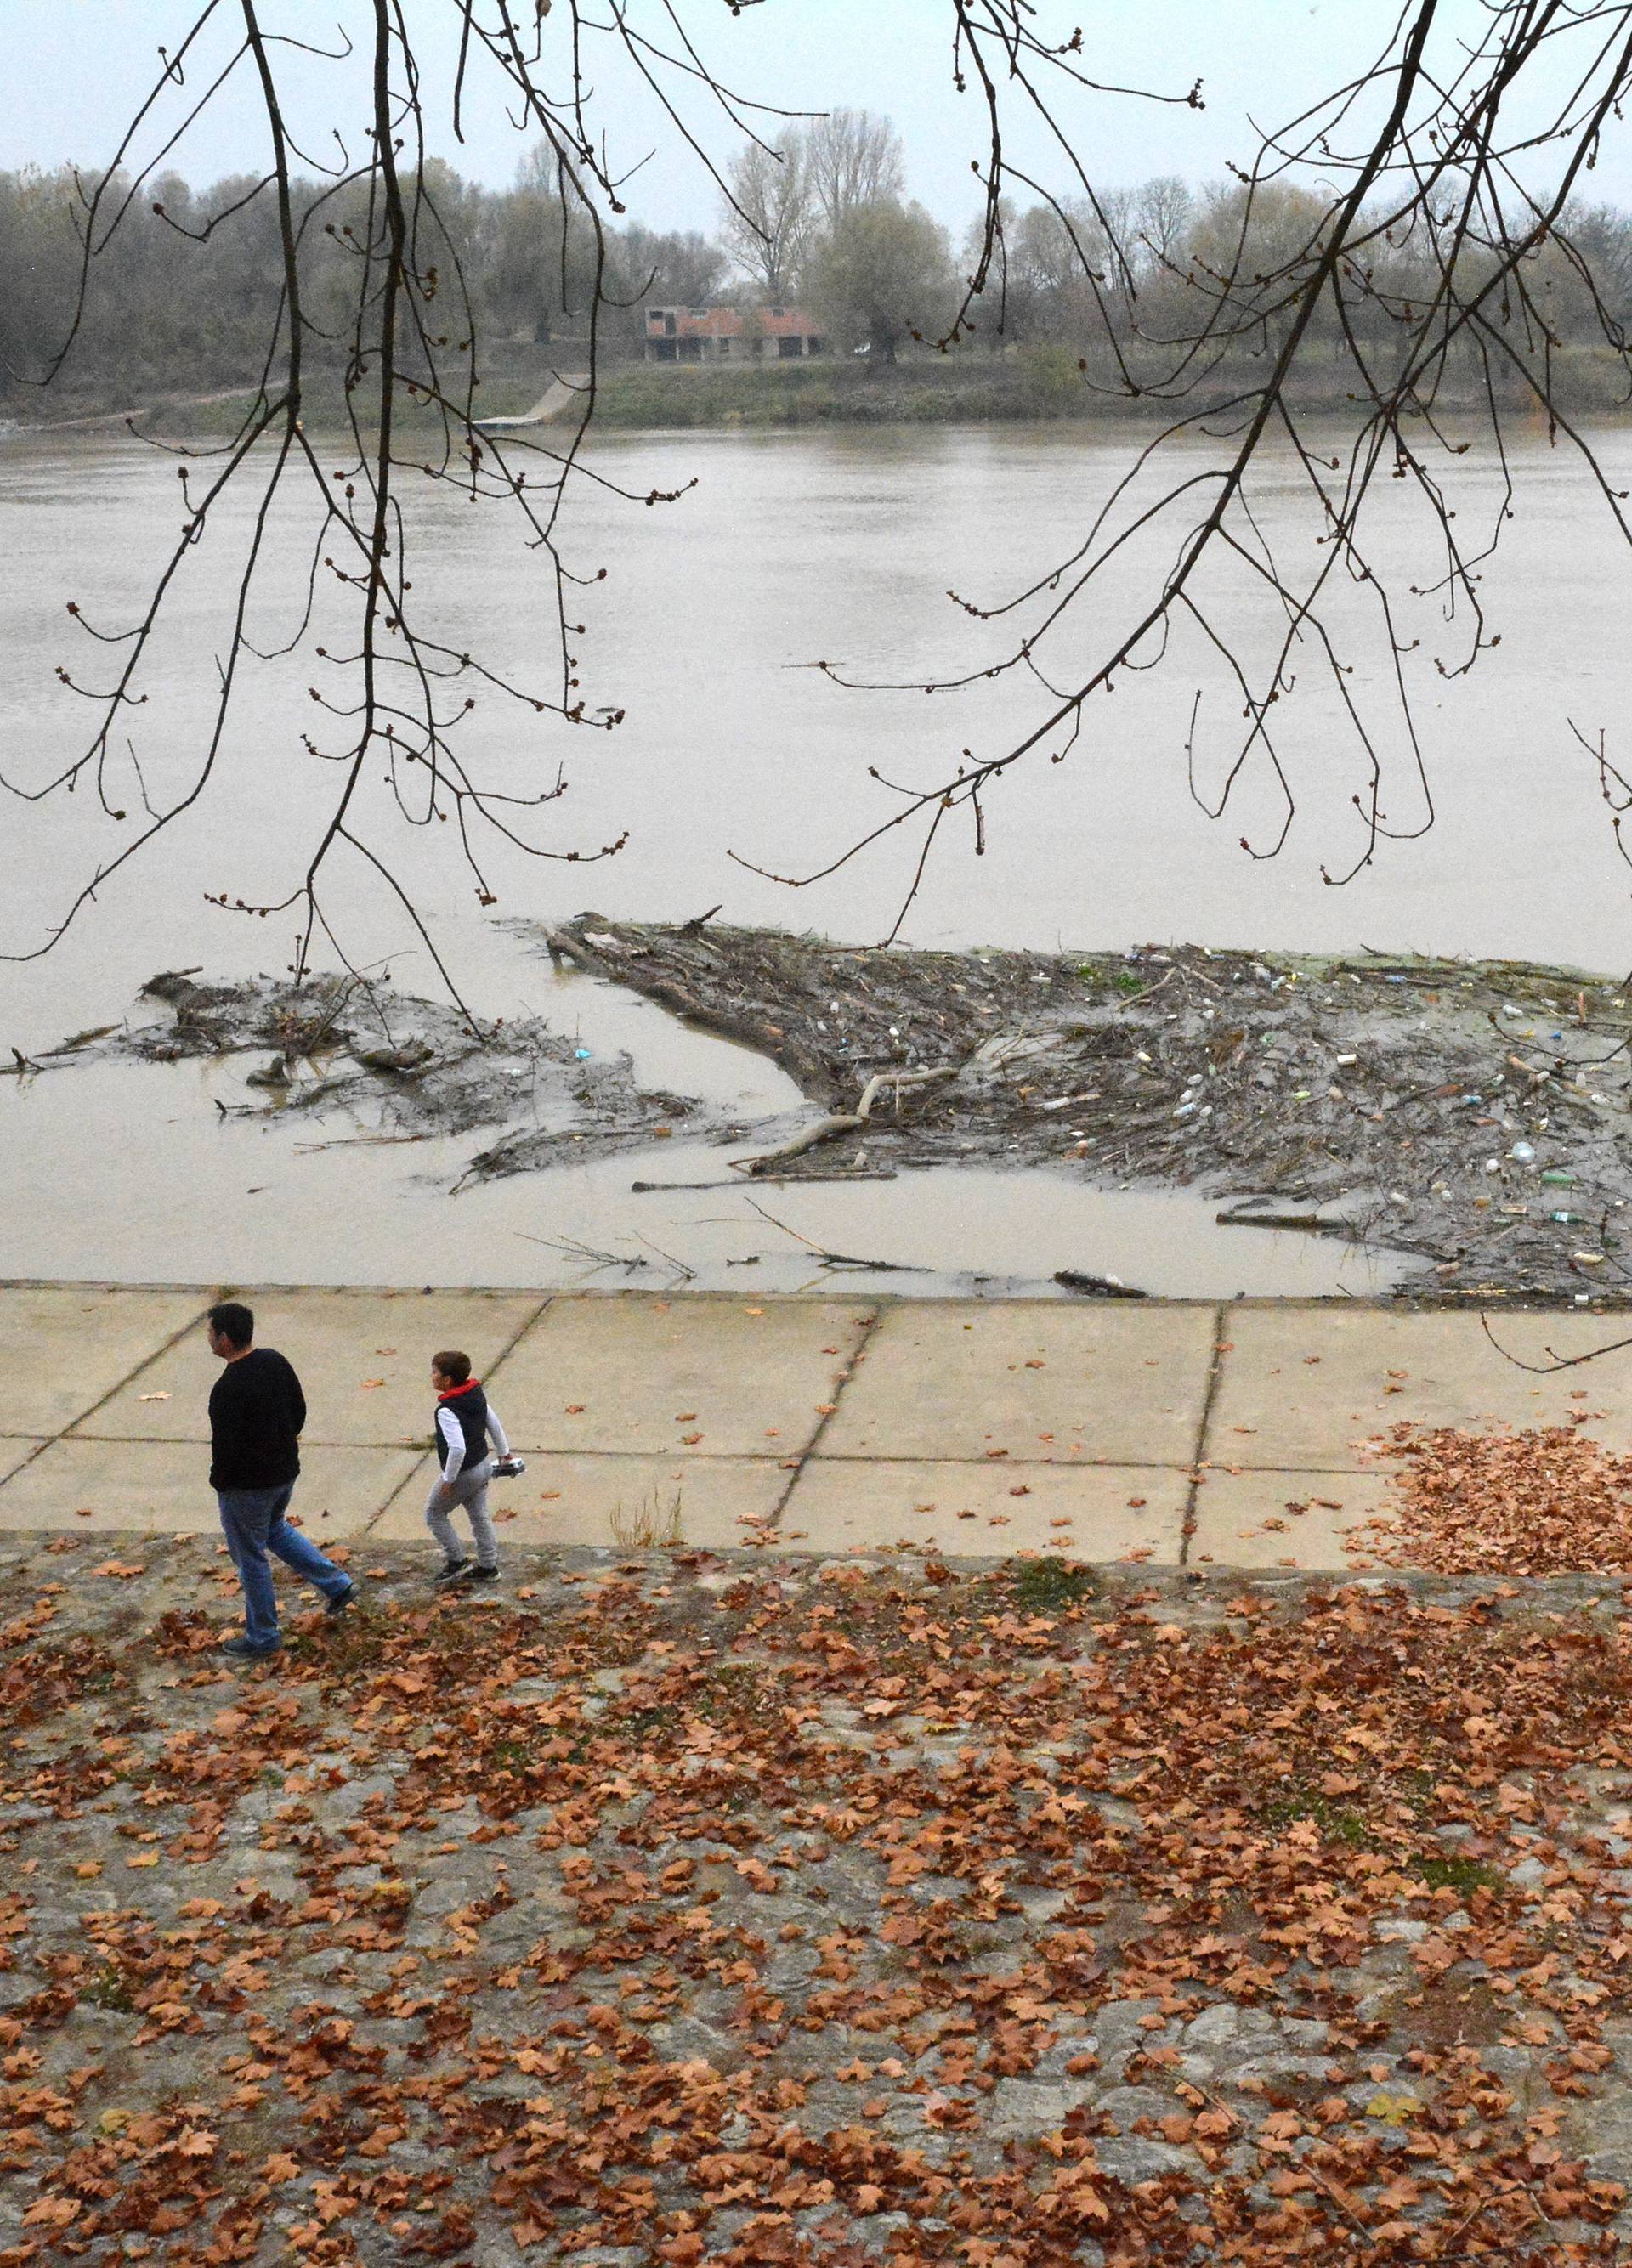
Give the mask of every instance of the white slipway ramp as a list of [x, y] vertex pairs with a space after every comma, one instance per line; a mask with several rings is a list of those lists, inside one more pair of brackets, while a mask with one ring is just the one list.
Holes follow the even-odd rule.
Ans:
[[587, 374], [557, 375], [550, 387], [535, 405], [524, 414], [507, 416], [482, 417], [474, 421], [481, 430], [514, 429], [552, 423], [582, 400], [589, 383]]

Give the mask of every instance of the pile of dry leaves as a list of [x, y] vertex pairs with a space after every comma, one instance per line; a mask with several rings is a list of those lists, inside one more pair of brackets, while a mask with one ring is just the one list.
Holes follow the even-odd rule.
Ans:
[[1379, 1561], [1446, 1573], [1498, 1572], [1525, 1577], [1573, 1571], [1632, 1572], [1632, 1456], [1617, 1455], [1573, 1425], [1477, 1433], [1455, 1428], [1398, 1427], [1381, 1444], [1407, 1461], [1394, 1476], [1387, 1513], [1357, 1531], [1353, 1541]]
[[15, 1609], [0, 1651], [0, 2263], [576, 2262], [587, 2268], [990, 2268], [1625, 2259], [1632, 2162], [1632, 1655], [1618, 1591], [1210, 1586], [1099, 1581], [1049, 1560], [967, 1577], [935, 1561], [885, 1569], [687, 1556], [579, 1569], [540, 1559], [513, 1599], [432, 1606], [387, 1564], [364, 1569], [371, 1602], [347, 1629], [311, 1628], [279, 1662], [234, 1683], [211, 1650], [228, 1602], [208, 1547], [144, 1542], [106, 1560], [69, 1538], [0, 1569]]

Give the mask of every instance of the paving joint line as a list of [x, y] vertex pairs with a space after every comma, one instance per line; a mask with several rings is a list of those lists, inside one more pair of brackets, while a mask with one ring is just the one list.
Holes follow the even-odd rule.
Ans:
[[1017, 1457], [1011, 1454], [997, 1458], [986, 1454], [954, 1455], [868, 1450], [839, 1452], [823, 1456], [821, 1461], [831, 1464], [956, 1466], [987, 1471], [1001, 1469], [1023, 1469], [1052, 1472], [1140, 1471], [1191, 1472], [1193, 1462], [1180, 1457], [1126, 1459], [1102, 1457]]
[[201, 1308], [118, 1380], [109, 1389], [48, 1439], [41, 1440], [32, 1454], [0, 1480], [0, 1491], [9, 1485], [50, 1449], [68, 1438], [74, 1427], [83, 1424], [157, 1363], [204, 1320], [221, 1296], [218, 1286], [206, 1305]]
[[1214, 1328], [1209, 1365], [1197, 1432], [1194, 1456], [1185, 1498], [1178, 1564], [1181, 1568], [1188, 1566], [1190, 1550], [1195, 1529], [1203, 1464], [1206, 1456], [1213, 1412], [1222, 1374], [1227, 1341], [1223, 1338], [1227, 1307], [1222, 1304], [1214, 1308]]
[[[434, 1447], [424, 1447], [402, 1479], [353, 1535], [357, 1542], [364, 1541], [422, 1472], [426, 1458], [435, 1459]], [[493, 1376], [553, 1305], [555, 1294], [545, 1293], [534, 1311], [525, 1317], [487, 1368], [488, 1377]], [[410, 1452], [416, 1445], [410, 1441], [391, 1445]]]
[[859, 1361], [870, 1351], [883, 1321], [882, 1314], [876, 1308], [859, 1318], [859, 1337], [833, 1391], [833, 1398], [798, 1456], [774, 1505], [770, 1523], [763, 1532], [768, 1543], [779, 1536], [786, 1507], [835, 1416]]

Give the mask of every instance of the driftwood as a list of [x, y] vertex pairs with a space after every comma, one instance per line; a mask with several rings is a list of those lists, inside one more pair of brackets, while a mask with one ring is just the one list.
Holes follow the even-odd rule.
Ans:
[[820, 1055], [793, 1038], [784, 1027], [747, 1010], [724, 1010], [711, 1005], [671, 975], [652, 979], [639, 976], [630, 964], [634, 955], [603, 951], [570, 929], [554, 928], [544, 931], [545, 941], [552, 954], [567, 956], [584, 968], [641, 993], [702, 1029], [747, 1046], [784, 1065], [806, 1093], [837, 1100], [838, 1085]]
[[[857, 1168], [797, 1174], [765, 1174], [756, 1177], [772, 1184], [799, 1187], [864, 1182], [887, 1182], [897, 1178], [895, 1168], [860, 1169]], [[741, 1185], [735, 1182], [717, 1180], [679, 1183], [636, 1180], [630, 1185], [633, 1193], [651, 1193], [661, 1191], [691, 1191], [734, 1189]]]
[[898, 1071], [875, 1072], [868, 1080], [855, 1112], [829, 1115], [774, 1150], [749, 1160], [733, 1161], [733, 1169], [757, 1177], [828, 1140], [864, 1129], [868, 1122], [875, 1103], [884, 1091], [894, 1087], [898, 1109], [901, 1091], [946, 1080], [956, 1076], [956, 1065]]
[[1365, 1232], [1352, 1222], [1313, 1213], [1266, 1212], [1238, 1208], [1223, 1210], [1215, 1214], [1215, 1224], [1243, 1226], [1332, 1236], [1352, 1241], [1363, 1241]]
[[925, 1264], [903, 1263], [846, 1255], [829, 1250], [769, 1213], [752, 1200], [749, 1200], [752, 1209], [768, 1222], [807, 1248], [816, 1258], [821, 1266], [839, 1270], [854, 1270], [874, 1272], [933, 1272]]
[[1124, 1285], [1116, 1279], [1070, 1269], [1063, 1269], [1054, 1272], [1052, 1280], [1066, 1289], [1083, 1294], [1125, 1300], [1142, 1300], [1148, 1296], [1143, 1290]]

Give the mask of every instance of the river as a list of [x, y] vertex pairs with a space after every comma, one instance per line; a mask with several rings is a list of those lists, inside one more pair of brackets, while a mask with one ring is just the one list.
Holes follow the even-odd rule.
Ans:
[[[668, 919], [704, 910], [871, 942], [889, 929], [912, 867], [901, 838], [812, 888], [793, 892], [731, 861], [729, 850], [784, 873], [822, 865], [894, 806], [868, 771], [922, 780], [1038, 715], [1036, 690], [1013, 674], [957, 696], [839, 691], [809, 664], [915, 683], [996, 660], [1002, 637], [947, 598], [999, 599], [1063, 557], [1129, 455], [1129, 433], [1055, 427], [648, 435], [599, 444], [594, 469], [637, 496], [698, 481], [678, 504], [649, 509], [586, 482], [568, 522], [568, 557], [608, 578], [583, 593], [585, 693], [628, 711], [617, 733], [572, 733], [513, 703], [484, 699], [462, 732], [472, 761], [511, 785], [566, 768], [571, 789], [547, 817], [551, 848], [590, 848], [630, 828], [628, 848], [593, 866], [495, 858], [496, 909], [483, 911], [442, 828], [401, 835], [401, 869], [482, 1013], [558, 1012], [597, 1048], [632, 1044], [646, 1075], [770, 1114], [794, 1100], [779, 1072], [586, 980], [558, 977], [502, 922], [599, 911]], [[1404, 600], [1399, 622], [1438, 820], [1420, 841], [1391, 843], [1348, 887], [1325, 884], [1360, 848], [1358, 749], [1308, 656], [1278, 721], [1300, 811], [1281, 858], [1254, 862], [1237, 843], [1274, 832], [1274, 800], [1259, 775], [1216, 823], [1188, 795], [1184, 747], [1194, 690], [1205, 688], [1198, 765], [1204, 784], [1218, 777], [1240, 699], [1198, 639], [1102, 701], [1069, 762], [1026, 765], [992, 793], [985, 856], [956, 832], [905, 922], [910, 942], [1088, 947], [1182, 939], [1290, 949], [1371, 946], [1554, 960], [1620, 971], [1632, 960], [1628, 892], [1591, 764], [1567, 727], [1615, 728], [1627, 711], [1628, 563], [1571, 457], [1534, 435], [1516, 448], [1517, 512], [1481, 588], [1496, 645], [1466, 680], [1439, 675], [1463, 637], [1434, 600]], [[460, 1158], [362, 1149], [299, 1153], [284, 1128], [219, 1130], [209, 1103], [237, 1074], [97, 1070], [0, 1085], [7, 1190], [0, 1275], [408, 1281], [459, 1267], [484, 1282], [558, 1281], [560, 1256], [528, 1239], [572, 1233], [619, 1249], [684, 1228], [699, 1280], [739, 1287], [743, 1222], [711, 1240], [700, 1207], [670, 1205], [661, 1226], [625, 1190], [631, 1166], [543, 1175], [444, 1201]], [[203, 963], [216, 976], [285, 965], [294, 924], [216, 912], [204, 896], [281, 897], [296, 880], [333, 773], [304, 754], [311, 659], [248, 674], [213, 786], [166, 841], [114, 880], [48, 958], [0, 968], [0, 1042], [28, 1050], [125, 1013], [155, 968]], [[0, 746], [11, 778], [37, 782], [74, 751], [88, 714], [54, 672], [105, 683], [114, 652], [75, 631], [69, 600], [103, 628], [129, 618], [183, 516], [174, 463], [134, 444], [0, 439]], [[784, 1216], [817, 1241], [950, 1270], [1029, 1278], [1066, 1263], [1180, 1292], [1363, 1289], [1371, 1279], [1336, 1248], [1211, 1228], [1211, 1207], [1134, 1192], [1094, 1195], [1052, 1175], [960, 1175], [956, 1206], [931, 1174], [875, 1191], [789, 1192]], [[415, 500], [416, 579], [447, 640], [536, 676], [549, 628], [536, 562], [493, 518], [442, 488]], [[134, 726], [150, 793], [172, 793], [199, 750], [247, 494], [186, 564]], [[129, 834], [79, 796], [6, 806], [4, 948], [36, 946], [98, 857]], [[433, 976], [398, 910], [358, 865], [336, 869], [329, 909], [356, 958], [388, 956], [397, 983], [428, 990]], [[1379, 494], [1378, 561], [1401, 589], [1438, 572], [1431, 530], [1402, 484]], [[268, 644], [298, 616], [305, 565], [292, 519], [276, 520], [251, 633]], [[1285, 460], [1259, 491], [1259, 530], [1287, 561], [1312, 560], [1315, 529]], [[1204, 586], [1212, 619], [1261, 651], [1270, 616], [1244, 572]], [[1364, 593], [1341, 600], [1339, 631], [1361, 700], [1385, 701], [1385, 656], [1364, 636]], [[1454, 466], [1459, 534], [1471, 544], [1499, 497], [1495, 469], [1473, 454]], [[1415, 826], [1421, 800], [1392, 720], [1382, 743], [1390, 823]], [[1092, 605], [1093, 634], [1121, 620], [1131, 580]], [[1632, 435], [1603, 439], [1613, 478], [1632, 482]], [[1089, 648], [1074, 630], [1055, 659], [1063, 673]], [[368, 837], [392, 847], [383, 788]], [[1130, 578], [1153, 569], [1150, 544], [1129, 549]], [[801, 1262], [753, 1263], [786, 1284]]]

